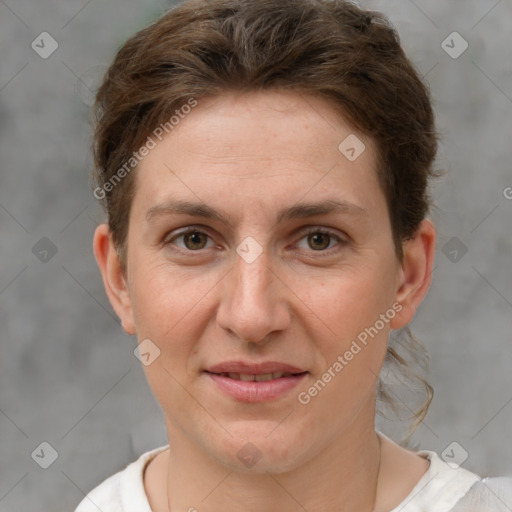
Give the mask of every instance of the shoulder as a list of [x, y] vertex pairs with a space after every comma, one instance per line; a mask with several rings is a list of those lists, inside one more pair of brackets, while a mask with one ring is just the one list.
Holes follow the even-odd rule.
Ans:
[[470, 512], [477, 510], [480, 512], [510, 512], [512, 509], [512, 477], [508, 476], [502, 476], [500, 477], [492, 477], [484, 478], [474, 484], [454, 508], [452, 512]]
[[512, 477], [482, 478], [478, 475], [451, 462], [444, 461], [435, 451], [423, 450], [415, 453], [430, 460], [429, 469], [417, 483], [405, 500], [391, 512], [507, 512], [512, 511]]
[[391, 512], [452, 512], [453, 508], [475, 483], [481, 480], [478, 475], [455, 464], [443, 460], [435, 451], [427, 450], [412, 452], [430, 462], [428, 468], [407, 495]]
[[142, 454], [136, 461], [131, 463], [124, 469], [116, 473], [105, 480], [86, 495], [75, 510], [75, 512], [98, 512], [99, 509], [103, 512], [151, 512], [145, 491], [143, 477], [146, 466], [161, 452], [168, 448], [168, 446], [163, 446]]

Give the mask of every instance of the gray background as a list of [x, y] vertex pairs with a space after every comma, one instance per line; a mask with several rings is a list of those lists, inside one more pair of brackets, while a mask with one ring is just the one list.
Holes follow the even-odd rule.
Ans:
[[[161, 0], [67, 0], [2, 0], [0, 8], [0, 511], [73, 511], [86, 492], [146, 450], [166, 443], [161, 413], [146, 384], [140, 364], [133, 355], [136, 339], [125, 335], [106, 298], [92, 252], [93, 229], [103, 219], [89, 186], [91, 124], [89, 108], [95, 83], [125, 39], [150, 22], [172, 4]], [[406, 51], [430, 85], [443, 138], [437, 165], [448, 173], [432, 190], [438, 208], [432, 213], [438, 229], [438, 244], [432, 288], [412, 324], [413, 331], [431, 353], [430, 379], [436, 391], [428, 416], [413, 437], [419, 448], [441, 452], [455, 440], [469, 453], [463, 466], [482, 475], [512, 474], [512, 376], [512, 203], [503, 192], [512, 185], [511, 155], [512, 109], [512, 0], [410, 0], [364, 1], [359, 4], [385, 12], [397, 26]], [[57, 40], [59, 48], [46, 60], [31, 49], [31, 42], [45, 30]], [[440, 44], [452, 31], [458, 31], [470, 46], [457, 60], [449, 56]], [[45, 440], [58, 452], [58, 459], [47, 469], [42, 469], [30, 455]], [[36, 245], [45, 236], [58, 250], [45, 264]], [[381, 428], [392, 437], [401, 430], [397, 422], [386, 422]], [[461, 259], [461, 244], [468, 249]]]

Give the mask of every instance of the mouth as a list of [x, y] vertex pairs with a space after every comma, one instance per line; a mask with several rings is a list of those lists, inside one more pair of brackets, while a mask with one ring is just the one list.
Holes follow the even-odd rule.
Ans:
[[301, 375], [308, 372], [295, 373], [281, 372], [276, 372], [260, 374], [239, 373], [227, 372], [217, 373], [211, 372], [207, 372], [213, 375], [217, 375], [235, 380], [247, 382], [262, 382]]
[[237, 401], [253, 403], [277, 400], [285, 396], [307, 376], [309, 372], [296, 367], [280, 363], [266, 363], [258, 365], [252, 365], [234, 362], [221, 364], [210, 368], [205, 373], [222, 393]]

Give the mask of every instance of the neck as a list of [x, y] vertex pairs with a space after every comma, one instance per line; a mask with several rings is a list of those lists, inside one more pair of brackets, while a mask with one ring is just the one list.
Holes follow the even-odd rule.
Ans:
[[380, 440], [374, 429], [374, 408], [362, 417], [358, 416], [328, 447], [307, 461], [288, 471], [241, 472], [225, 466], [208, 456], [170, 422], [167, 426], [170, 444], [167, 479], [167, 510], [214, 512], [225, 510], [252, 512], [265, 512], [269, 510], [310, 511], [333, 509], [348, 512], [372, 512], [377, 509], [376, 498], [381, 456]]

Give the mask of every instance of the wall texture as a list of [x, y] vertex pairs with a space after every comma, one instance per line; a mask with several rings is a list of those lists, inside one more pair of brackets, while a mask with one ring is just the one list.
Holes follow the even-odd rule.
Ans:
[[[135, 339], [124, 334], [106, 298], [92, 252], [93, 229], [103, 218], [89, 187], [88, 172], [91, 165], [89, 108], [95, 83], [125, 39], [171, 6], [171, 2], [123, 0], [67, 0], [0, 0], [0, 475], [0, 512], [72, 511], [87, 491], [145, 451], [166, 442], [161, 413], [146, 384], [140, 364], [134, 356]], [[432, 189], [437, 207], [432, 214], [438, 228], [438, 245], [432, 287], [411, 326], [431, 354], [431, 379], [436, 393], [428, 415], [413, 437], [417, 446], [442, 453], [452, 442], [465, 467], [484, 475], [512, 474], [512, 248], [512, 170], [511, 166], [512, 100], [512, 0], [366, 0], [360, 5], [385, 12], [395, 24], [407, 52], [430, 84], [443, 140], [437, 165], [448, 172]], [[381, 428], [392, 437], [401, 430], [397, 422], [381, 422]]]

